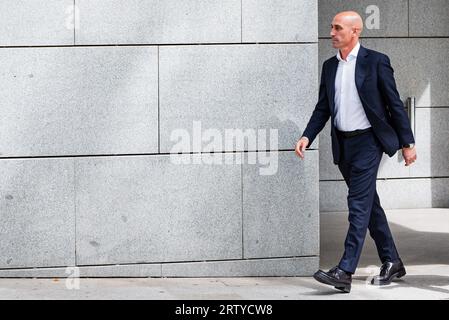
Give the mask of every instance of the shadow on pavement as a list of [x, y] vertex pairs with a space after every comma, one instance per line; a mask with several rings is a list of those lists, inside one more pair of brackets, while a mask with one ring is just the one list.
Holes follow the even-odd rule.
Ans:
[[[399, 253], [405, 265], [429, 265], [442, 264], [449, 265], [449, 252], [448, 248], [449, 240], [449, 233], [425, 232], [416, 231], [394, 223], [390, 222], [389, 223]], [[341, 213], [337, 214], [322, 214], [320, 217], [320, 267], [326, 269], [335, 266], [339, 261], [344, 250], [344, 242], [348, 226], [347, 218], [347, 214]], [[358, 268], [362, 268], [375, 265], [380, 266], [380, 262], [374, 242], [368, 233], [359, 263]]]
[[[449, 233], [435, 232], [424, 232], [411, 229], [399, 224], [389, 222], [397, 248], [406, 268], [409, 267], [408, 274], [402, 279], [396, 281], [391, 285], [378, 287], [382, 290], [392, 290], [405, 287], [422, 289], [440, 293], [449, 294], [449, 275], [431, 274], [433, 265], [449, 265], [449, 252], [448, 248], [449, 240]], [[344, 242], [348, 226], [347, 213], [326, 213], [320, 215], [320, 269], [327, 270], [338, 264], [344, 249]], [[358, 266], [358, 270], [353, 278], [353, 284], [360, 283], [360, 281], [366, 281], [368, 275], [356, 275], [361, 271], [360, 268], [374, 267], [375, 266], [380, 267], [381, 263], [373, 240], [370, 236], [368, 232], [361, 258]], [[322, 295], [341, 294], [329, 286], [330, 290], [323, 289], [316, 293], [308, 295]], [[422, 269], [423, 274], [415, 274], [421, 270]], [[413, 275], [409, 272], [413, 267]], [[441, 223], [449, 223], [446, 221], [441, 221]]]

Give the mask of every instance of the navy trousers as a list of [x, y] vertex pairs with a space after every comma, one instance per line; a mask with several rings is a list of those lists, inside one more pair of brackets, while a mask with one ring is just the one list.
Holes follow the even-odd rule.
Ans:
[[349, 213], [349, 227], [344, 245], [345, 249], [344, 253], [339, 263], [339, 268], [347, 272], [354, 273], [356, 269], [362, 250], [367, 231], [369, 228], [370, 236], [374, 239], [379, 257], [382, 263], [389, 261], [393, 262], [399, 259], [399, 257], [386, 217], [385, 213], [381, 206], [379, 198], [376, 189], [376, 179], [379, 166], [383, 153], [380, 143], [372, 131], [368, 131], [359, 135], [347, 138], [337, 132], [340, 149], [340, 153], [341, 157], [338, 166], [348, 187], [348, 194], [347, 198]]

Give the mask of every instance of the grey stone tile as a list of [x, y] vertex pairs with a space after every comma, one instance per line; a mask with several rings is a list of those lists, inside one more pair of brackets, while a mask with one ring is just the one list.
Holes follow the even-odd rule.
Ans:
[[449, 176], [449, 165], [448, 161], [449, 157], [449, 108], [416, 108], [416, 138], [417, 160], [410, 168], [411, 176], [423, 176], [428, 177]]
[[318, 269], [319, 257], [301, 257], [270, 259], [254, 259], [219, 261], [187, 262], [176, 263], [148, 264], [121, 265], [78, 267], [77, 270], [72, 267], [64, 268], [43, 268], [0, 270], [0, 278], [19, 278], [23, 277], [42, 278], [64, 278], [78, 276], [81, 278], [112, 277], [226, 277], [283, 276], [310, 276]]
[[318, 68], [320, 72], [319, 74], [321, 75], [321, 72], [324, 61], [337, 54], [337, 50], [332, 47], [331, 40], [329, 39], [320, 39], [318, 45], [318, 56], [319, 54]]
[[[303, 45], [283, 45], [190, 46], [160, 47], [160, 108], [161, 152], [170, 152], [176, 143], [169, 140], [176, 129], [184, 130], [189, 137], [193, 136], [193, 121], [200, 121], [202, 130], [213, 129], [218, 130], [221, 145], [214, 150], [256, 150], [255, 148], [228, 146], [234, 139], [226, 137], [226, 129], [254, 130], [259, 129], [279, 129], [279, 149], [293, 149], [305, 126], [316, 102], [318, 84], [316, 65], [317, 46], [313, 44]], [[193, 145], [189, 150], [200, 151], [202, 147]], [[258, 150], [267, 149], [263, 147]]]
[[[335, 15], [340, 12], [350, 10], [357, 11], [361, 16], [364, 21], [364, 30], [361, 36], [370, 37], [404, 37], [408, 36], [408, 4], [407, 0], [397, 0], [393, 1], [385, 0], [318, 0], [319, 32], [319, 37], [330, 37], [330, 26]], [[377, 11], [379, 14], [378, 25], [376, 25], [374, 18], [377, 17]], [[374, 8], [370, 7], [375, 5], [378, 9]]]
[[[409, 179], [401, 179], [377, 180], [377, 190], [379, 194], [381, 204], [384, 209], [421, 208], [440, 207], [447, 207], [449, 196], [449, 178], [413, 178]], [[347, 187], [343, 181], [322, 181], [320, 184], [320, 212], [343, 211], [348, 211], [346, 199], [347, 193]]]
[[378, 181], [379, 195], [386, 208], [390, 209], [411, 208], [425, 208], [437, 206], [442, 203], [441, 199], [446, 199], [446, 204], [448, 203], [449, 195], [449, 188], [444, 189], [444, 184], [448, 183], [449, 179], [431, 179], [423, 178], [421, 179], [403, 179]]
[[319, 181], [319, 208], [320, 212], [344, 211], [348, 211], [347, 200], [347, 187], [343, 180], [337, 181]]
[[0, 46], [20, 46], [43, 45], [73, 45], [74, 41], [74, 22], [73, 18], [74, 14], [73, 0], [47, 0], [43, 1], [17, 0], [2, 0], [0, 3]]
[[72, 159], [2, 159], [0, 163], [0, 258], [0, 268], [38, 267], [57, 266], [74, 264], [75, 256], [75, 215], [73, 181], [74, 171]]
[[447, 178], [433, 178], [435, 179], [431, 179], [431, 187], [432, 207], [435, 208], [449, 208], [449, 179]]
[[242, 0], [242, 42], [317, 42], [318, 34], [318, 26], [317, 22], [318, 18], [317, 0], [307, 0], [303, 1], [291, 0]]
[[174, 263], [162, 264], [162, 277], [228, 277], [281, 276], [310, 276], [318, 269], [319, 261], [319, 257], [295, 257], [293, 258], [267, 259], [255, 259], [227, 261], [184, 263]]
[[385, 53], [390, 57], [393, 69], [395, 70], [395, 76], [398, 86], [398, 90], [404, 102], [409, 95], [416, 97], [416, 107], [449, 106], [449, 92], [446, 87], [449, 82], [449, 74], [446, 68], [441, 66], [446, 66], [449, 59], [449, 38], [429, 39], [422, 38], [420, 39], [364, 39], [363, 44], [369, 48]]
[[0, 278], [19, 278], [23, 277], [42, 278], [83, 278], [87, 277], [91, 278], [98, 277], [161, 277], [161, 264], [135, 264], [133, 265], [118, 265], [79, 267], [69, 266], [64, 268], [60, 267], [52, 268], [13, 269], [7, 270], [0, 270]]
[[241, 41], [241, 5], [240, 0], [230, 0], [226, 1], [216, 0], [201, 1], [195, 0], [129, 0], [125, 2], [120, 0], [104, 0], [100, 1], [84, 0], [76, 0], [80, 15], [80, 27], [76, 32], [76, 44], [136, 44], [183, 43], [224, 43]]
[[449, 6], [447, 0], [409, 0], [410, 9], [410, 36], [421, 36], [434, 37], [436, 36], [449, 37]]
[[66, 273], [66, 268], [57, 267], [53, 268], [38, 268], [16, 269], [0, 269], [0, 278], [64, 278], [68, 277], [70, 273]]
[[318, 151], [307, 151], [304, 162], [292, 151], [287, 152], [271, 152], [273, 158], [277, 157], [278, 165], [277, 171], [271, 175], [262, 175], [259, 169], [261, 165], [251, 165], [245, 160], [243, 167], [243, 230], [244, 258], [281, 257], [315, 255], [319, 254], [319, 226]]
[[98, 266], [80, 267], [79, 270], [80, 277], [161, 277], [161, 264], [135, 264], [131, 265], [118, 265]]
[[[209, 260], [242, 258], [241, 171], [239, 164], [176, 164], [171, 157], [164, 155], [153, 156], [80, 158], [76, 160], [77, 220], [77, 261], [79, 265]], [[192, 161], [204, 161], [206, 156], [192, 155]]]
[[3, 56], [0, 62], [1, 73], [0, 106], [2, 113], [0, 120], [0, 152], [2, 156], [12, 156], [125, 153], [158, 152], [157, 75], [157, 48], [147, 47], [67, 47], [56, 48], [1, 49]]

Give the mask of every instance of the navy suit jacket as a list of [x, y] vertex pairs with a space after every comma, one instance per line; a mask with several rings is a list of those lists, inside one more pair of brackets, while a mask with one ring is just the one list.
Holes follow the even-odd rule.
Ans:
[[[355, 82], [358, 93], [367, 117], [372, 127], [374, 133], [382, 145], [383, 151], [391, 157], [405, 144], [415, 143], [408, 116], [396, 87], [394, 72], [387, 55], [366, 48], [361, 46], [357, 57], [355, 73]], [[338, 165], [340, 158], [340, 149], [334, 125], [335, 113], [334, 99], [335, 93], [335, 79], [339, 61], [335, 55], [323, 63], [319, 93], [319, 98], [311, 117], [303, 133], [309, 140], [308, 148], [331, 117], [331, 124], [332, 150], [334, 163]]]

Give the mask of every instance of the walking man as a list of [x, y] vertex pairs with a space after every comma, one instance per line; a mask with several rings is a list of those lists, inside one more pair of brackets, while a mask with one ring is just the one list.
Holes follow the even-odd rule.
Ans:
[[358, 40], [363, 29], [363, 22], [358, 12], [346, 11], [335, 15], [331, 25], [331, 38], [333, 47], [339, 50], [337, 54], [323, 63], [318, 101], [312, 115], [302, 136], [297, 143], [295, 150], [299, 157], [304, 158], [305, 149], [309, 147], [330, 118], [331, 122], [331, 129], [333, 161], [338, 167], [348, 187], [347, 199], [349, 214], [349, 227], [344, 245], [345, 249], [339, 264], [327, 272], [319, 270], [313, 275], [315, 279], [345, 292], [350, 292], [352, 279], [359, 260], [367, 230], [375, 242], [381, 263], [380, 274], [371, 281], [375, 285], [387, 285], [394, 279], [404, 276], [406, 272], [397, 250], [376, 190], [376, 181], [379, 165], [384, 152], [391, 157], [401, 148], [406, 167], [410, 165], [416, 160], [415, 142], [409, 121], [395, 84], [394, 75], [388, 56], [361, 46]]

